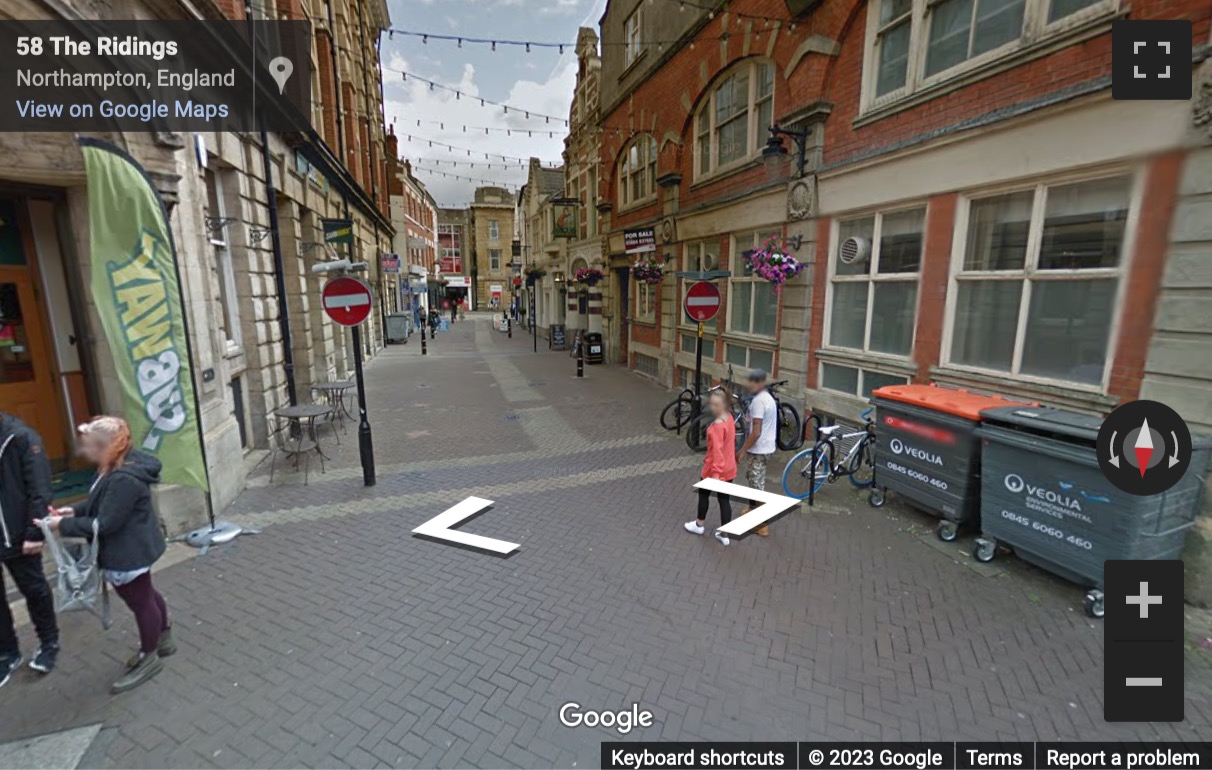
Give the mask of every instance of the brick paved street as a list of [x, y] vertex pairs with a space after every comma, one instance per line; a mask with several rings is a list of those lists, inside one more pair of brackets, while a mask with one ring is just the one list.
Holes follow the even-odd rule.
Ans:
[[[964, 550], [932, 541], [930, 522], [891, 503], [877, 513], [843, 485], [827, 488], [817, 509], [794, 512], [776, 524], [769, 539], [749, 538], [728, 548], [685, 533], [700, 458], [656, 424], [665, 392], [619, 369], [595, 367], [579, 382], [567, 353], [531, 352], [531, 339], [520, 332], [511, 340], [477, 319], [440, 334], [422, 359], [418, 340], [390, 349], [368, 368], [368, 394], [379, 470], [379, 485], [363, 489], [353, 424], [337, 446], [326, 434], [327, 473], [313, 463], [309, 486], [281, 462], [271, 486], [267, 462], [225, 518], [265, 529], [156, 574], [174, 615], [181, 651], [151, 685], [115, 698], [107, 690], [135, 639], [133, 622], [119, 606], [116, 627], [103, 635], [90, 617], [66, 617], [62, 668], [44, 680], [24, 671], [0, 692], [0, 741], [98, 723], [103, 728], [84, 758], [86, 764], [129, 767], [364, 766], [597, 766], [599, 742], [621, 738], [611, 730], [561, 727], [556, 710], [570, 700], [598, 710], [637, 703], [655, 713], [656, 725], [632, 732], [627, 739], [738, 740], [1207, 739], [1212, 721], [1212, 663], [1205, 649], [1189, 646], [1187, 722], [1179, 725], [1109, 725], [1102, 721], [1102, 626], [1081, 613], [1082, 591], [1006, 557], [977, 572]], [[466, 530], [522, 544], [507, 560], [412, 537], [410, 530], [472, 493], [497, 503]]]

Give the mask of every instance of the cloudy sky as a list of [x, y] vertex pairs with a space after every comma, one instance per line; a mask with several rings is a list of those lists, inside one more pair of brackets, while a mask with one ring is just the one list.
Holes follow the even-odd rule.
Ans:
[[[513, 46], [499, 46], [494, 53], [489, 45], [433, 40], [396, 34], [384, 37], [382, 59], [387, 119], [399, 138], [400, 155], [413, 161], [414, 169], [426, 168], [518, 187], [525, 181], [526, 169], [518, 164], [503, 168], [501, 156], [559, 161], [566, 131], [564, 124], [518, 113], [513, 107], [566, 119], [575, 83], [576, 59], [571, 44], [561, 56], [556, 49], [533, 49], [530, 53]], [[605, 6], [605, 0], [388, 0], [393, 29], [473, 37], [574, 43], [580, 26], [596, 27]], [[441, 205], [457, 205], [469, 202], [477, 182], [460, 180], [418, 170], [417, 174]], [[502, 107], [480, 106], [479, 100], [432, 88], [412, 75], [512, 107], [506, 115]], [[429, 139], [459, 148], [455, 152], [429, 143]], [[513, 135], [495, 130], [485, 134], [484, 127], [511, 130]], [[450, 164], [474, 162], [476, 166]]]

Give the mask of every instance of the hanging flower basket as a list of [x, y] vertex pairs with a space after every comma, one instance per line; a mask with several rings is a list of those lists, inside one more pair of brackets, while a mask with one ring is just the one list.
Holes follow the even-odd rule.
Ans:
[[652, 285], [659, 284], [663, 278], [663, 266], [652, 260], [645, 260], [637, 262], [632, 268], [631, 272], [636, 281], [642, 283]]
[[744, 252], [743, 256], [748, 269], [754, 274], [772, 283], [777, 291], [781, 291], [781, 287], [785, 282], [794, 277], [806, 267], [803, 263], [785, 252], [781, 238], [776, 236], [768, 239], [760, 248]]
[[596, 285], [604, 279], [604, 273], [599, 269], [593, 267], [578, 269], [574, 275], [574, 281], [591, 287]]
[[526, 269], [524, 273], [527, 287], [532, 287], [540, 280], [547, 275], [547, 271], [541, 267], [535, 266]]

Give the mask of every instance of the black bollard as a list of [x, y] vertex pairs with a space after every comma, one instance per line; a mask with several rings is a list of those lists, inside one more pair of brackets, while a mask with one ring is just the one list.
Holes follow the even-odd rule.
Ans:
[[512, 339], [512, 318], [507, 316], [507, 338]]
[[577, 378], [583, 378], [584, 374], [584, 353], [583, 346], [579, 344], [577, 349], [578, 353], [576, 361], [577, 365], [576, 374]]
[[423, 322], [420, 326], [421, 338], [421, 345], [422, 355], [427, 355], [427, 349], [425, 329], [425, 325]]

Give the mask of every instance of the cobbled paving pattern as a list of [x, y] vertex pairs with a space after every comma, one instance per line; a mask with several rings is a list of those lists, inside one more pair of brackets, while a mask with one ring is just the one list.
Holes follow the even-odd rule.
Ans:
[[[90, 616], [65, 616], [61, 669], [42, 679], [24, 671], [0, 692], [0, 741], [99, 722], [107, 729], [96, 763], [116, 767], [594, 767], [601, 742], [624, 739], [616, 731], [560, 726], [557, 710], [570, 700], [600, 711], [638, 703], [655, 714], [655, 724], [624, 736], [630, 740], [1207, 740], [1212, 716], [1212, 663], [1197, 645], [1187, 655], [1187, 722], [1180, 724], [1107, 724], [1102, 721], [1102, 626], [1081, 612], [1082, 590], [1005, 557], [996, 570], [978, 574], [961, 554], [927, 546], [919, 536], [931, 522], [892, 503], [876, 512], [845, 486], [827, 487], [814, 510], [804, 506], [775, 523], [769, 539], [747, 538], [726, 549], [680, 528], [693, 514], [699, 457], [657, 426], [656, 415], [671, 395], [618, 368], [588, 367], [581, 381], [567, 353], [531, 352], [531, 339], [493, 332], [485, 319], [470, 319], [439, 335], [423, 358], [417, 340], [384, 352], [367, 370], [368, 409], [378, 459], [378, 485], [362, 487], [355, 423], [323, 432], [326, 473], [314, 462], [308, 484], [281, 460], [271, 485], [266, 462], [224, 518], [265, 529], [155, 575], [168, 600], [181, 650], [152, 683], [120, 697], [107, 694], [135, 640], [133, 621], [119, 605], [115, 629], [102, 634]], [[496, 502], [465, 529], [522, 545], [506, 560], [413, 537], [410, 530], [471, 494]]]

